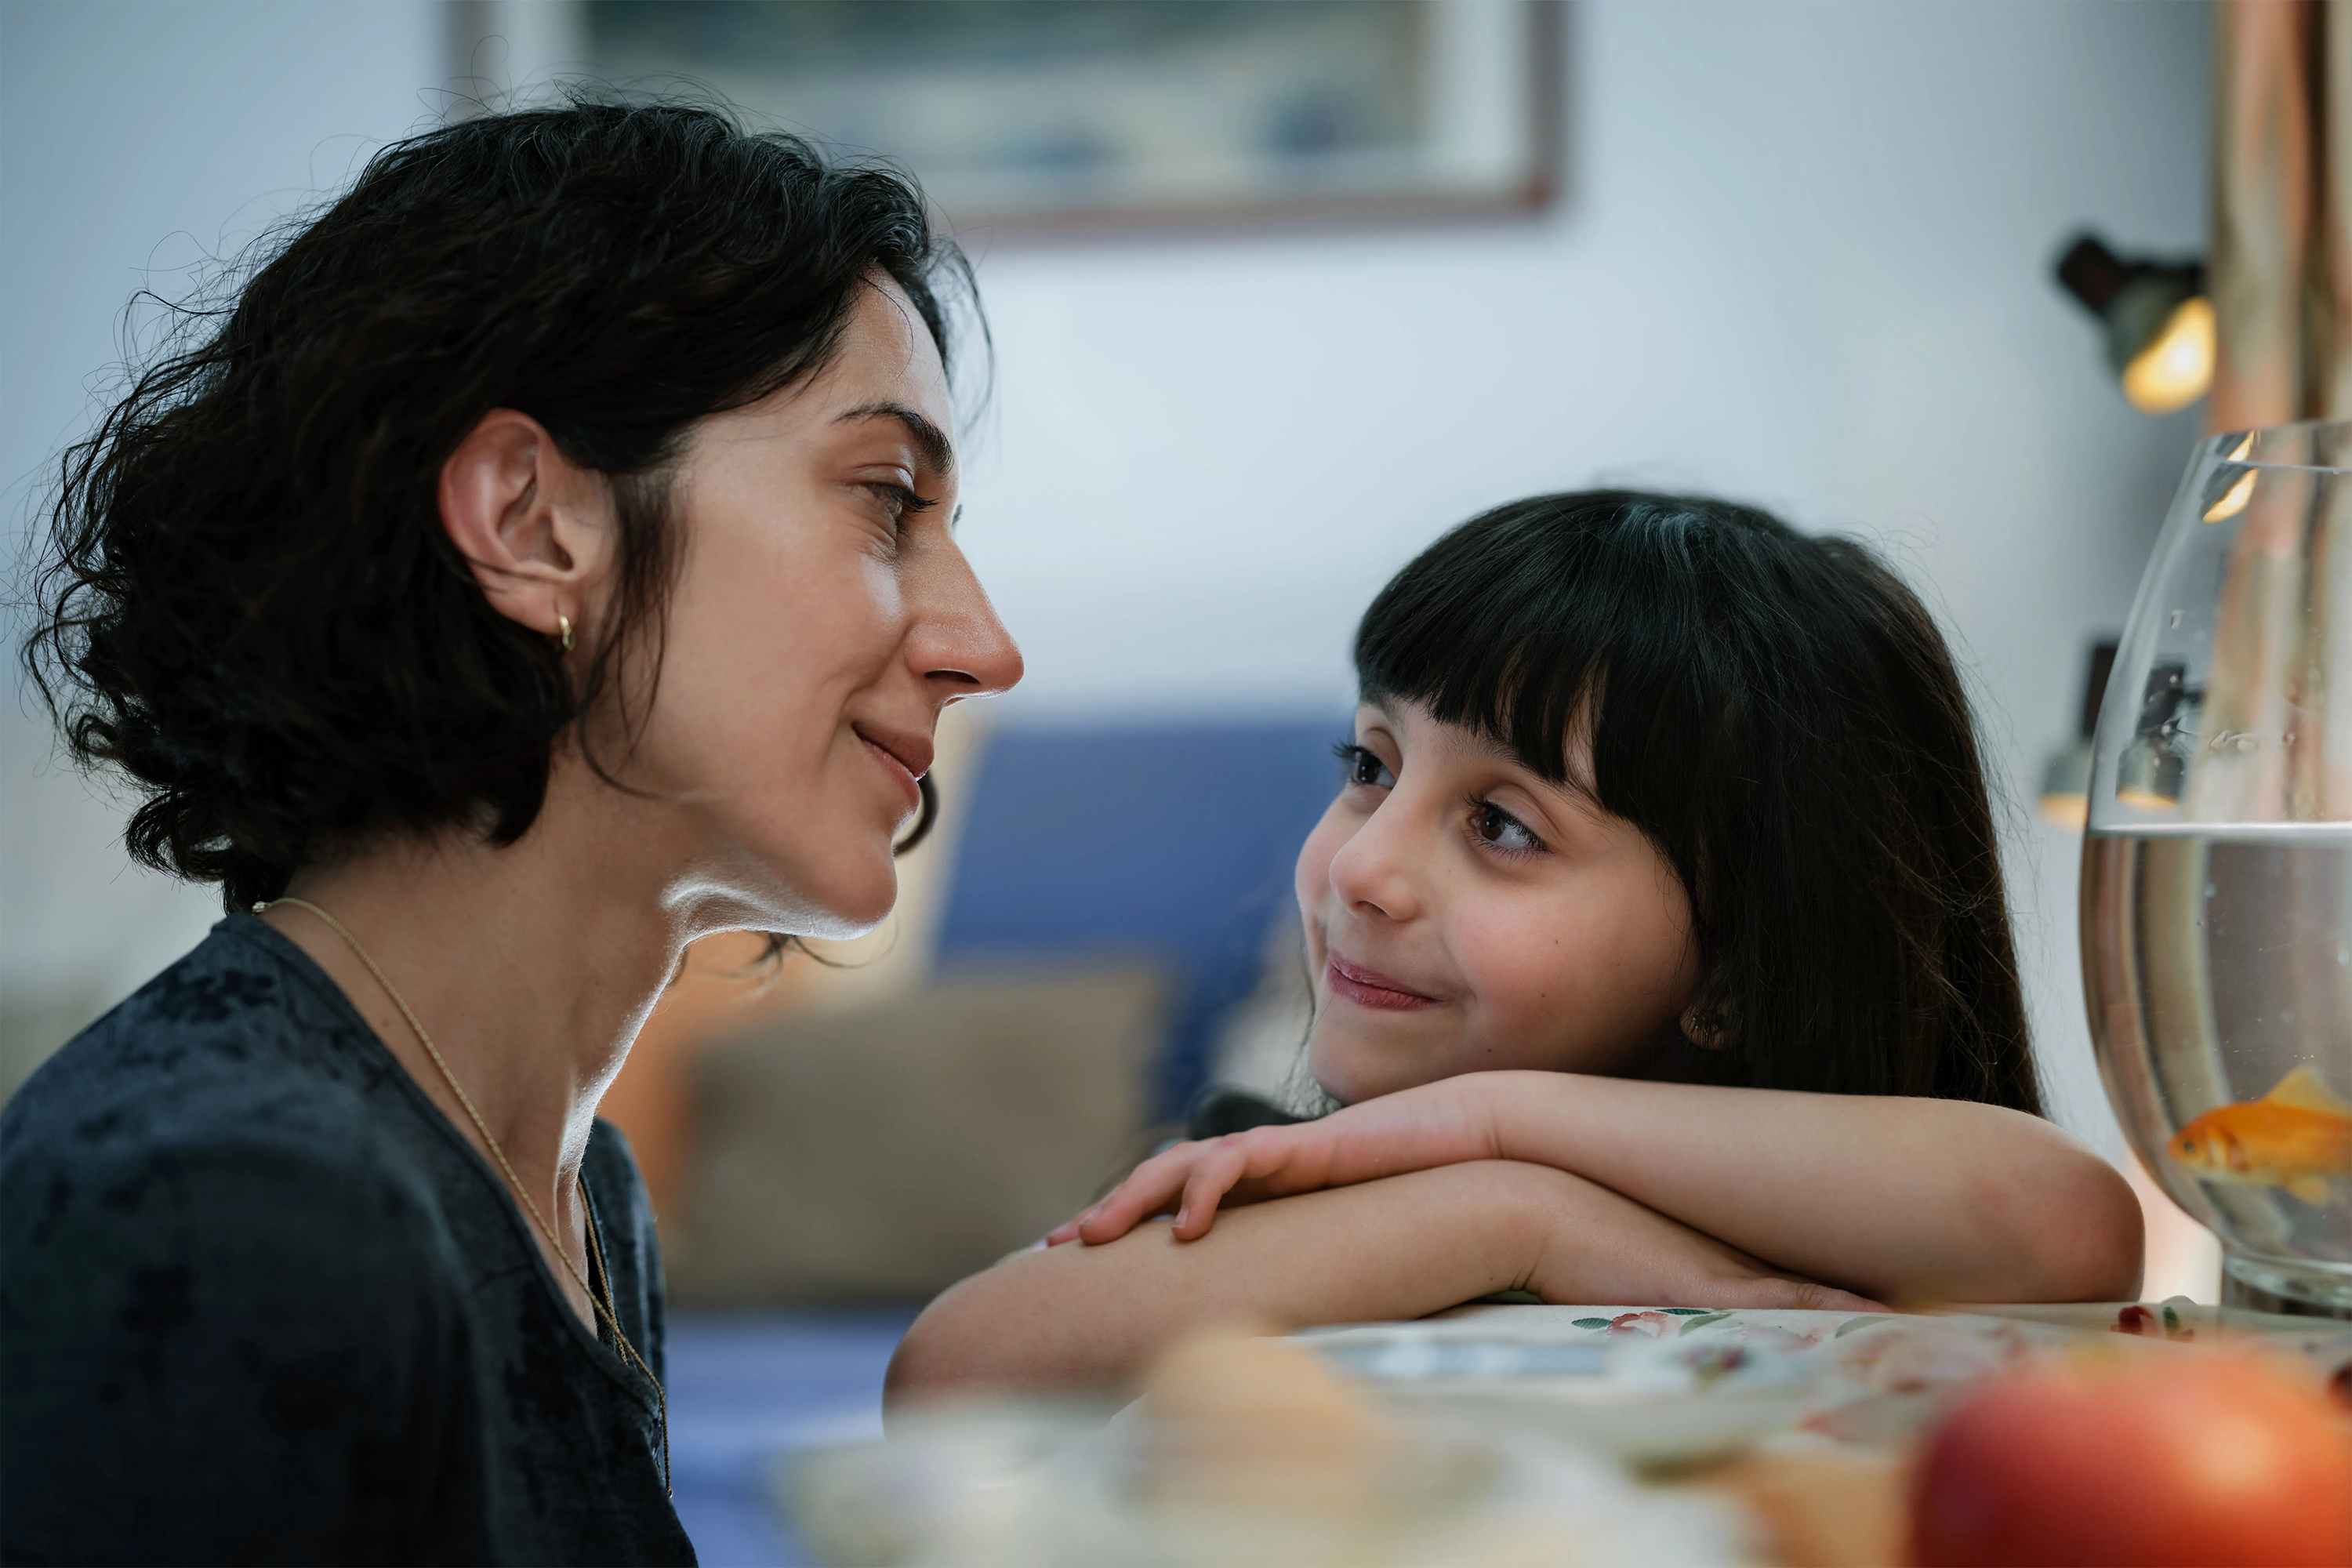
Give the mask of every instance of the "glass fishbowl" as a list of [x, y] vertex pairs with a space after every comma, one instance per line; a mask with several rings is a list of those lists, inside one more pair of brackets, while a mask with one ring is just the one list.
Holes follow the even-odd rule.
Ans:
[[2352, 1318], [2352, 422], [2288, 425], [2213, 437], [2198, 447], [2139, 589], [2106, 689], [2094, 745], [2082, 886], [2082, 927], [2087, 1004], [2104, 1084], [2128, 1139], [2167, 1194], [2221, 1239], [2225, 1304]]

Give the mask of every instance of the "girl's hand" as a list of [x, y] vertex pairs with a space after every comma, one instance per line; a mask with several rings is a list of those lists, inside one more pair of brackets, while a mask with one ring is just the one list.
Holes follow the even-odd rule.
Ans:
[[1175, 1212], [1174, 1237], [1187, 1242], [1209, 1232], [1220, 1204], [1243, 1205], [1327, 1186], [1329, 1148], [1297, 1135], [1318, 1124], [1306, 1123], [1296, 1126], [1264, 1127], [1215, 1139], [1181, 1142], [1148, 1159], [1096, 1205], [1047, 1235], [1049, 1247], [1078, 1239], [1094, 1246], [1114, 1241], [1150, 1216]]
[[1220, 1205], [1234, 1206], [1444, 1165], [1496, 1157], [1492, 1124], [1477, 1074], [1392, 1093], [1310, 1122], [1258, 1128], [1216, 1139], [1179, 1143], [1144, 1162], [1107, 1197], [1047, 1236], [1048, 1246], [1076, 1240], [1097, 1246], [1115, 1240], [1149, 1217], [1173, 1212], [1175, 1238], [1191, 1241], [1209, 1232]]

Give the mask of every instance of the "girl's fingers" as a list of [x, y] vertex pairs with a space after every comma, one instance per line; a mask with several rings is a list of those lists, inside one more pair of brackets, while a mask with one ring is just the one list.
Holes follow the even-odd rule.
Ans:
[[1247, 1158], [1244, 1150], [1231, 1140], [1223, 1140], [1194, 1165], [1183, 1187], [1173, 1231], [1178, 1239], [1189, 1241], [1206, 1234], [1213, 1226], [1217, 1207], [1224, 1195], [1245, 1172]]
[[1090, 1245], [1101, 1245], [1118, 1238], [1152, 1214], [1164, 1213], [1180, 1194], [1204, 1144], [1190, 1143], [1174, 1146], [1139, 1165], [1119, 1186], [1076, 1222], [1079, 1237]]
[[1162, 1206], [1160, 1202], [1130, 1191], [1134, 1177], [1076, 1222], [1076, 1235], [1089, 1245], [1102, 1245], [1124, 1236], [1144, 1218]]
[[1079, 1239], [1082, 1228], [1097, 1213], [1101, 1205], [1096, 1204], [1048, 1233], [1045, 1240], [1048, 1247], [1055, 1246]]
[[1261, 1195], [1275, 1196], [1321, 1189], [1329, 1184], [1332, 1147], [1332, 1131], [1318, 1123], [1291, 1127], [1265, 1127], [1244, 1134], [1245, 1159], [1242, 1177], [1256, 1185]]
[[1297, 1184], [1278, 1183], [1260, 1191], [1265, 1178], [1282, 1175], [1296, 1152], [1289, 1129], [1257, 1129], [1249, 1132], [1175, 1145], [1139, 1165], [1120, 1185], [1094, 1206], [1050, 1235], [1049, 1246], [1073, 1239], [1101, 1246], [1126, 1235], [1148, 1217], [1175, 1210], [1174, 1236], [1181, 1240], [1194, 1240], [1212, 1227], [1217, 1207], [1234, 1198], [1235, 1187], [1250, 1183], [1250, 1199], [1295, 1189]]

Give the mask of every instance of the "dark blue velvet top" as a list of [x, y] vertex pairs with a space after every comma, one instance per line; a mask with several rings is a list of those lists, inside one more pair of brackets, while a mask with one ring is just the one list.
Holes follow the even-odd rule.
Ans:
[[[433, 1105], [320, 969], [264, 922], [238, 914], [42, 1067], [0, 1115], [0, 1557], [10, 1563], [688, 1563], [693, 1552], [664, 1492], [654, 1389], [566, 1305], [503, 1181]], [[620, 1322], [652, 1368], [662, 1368], [664, 1298], [650, 1211], [625, 1140], [598, 1121], [583, 1168]]]

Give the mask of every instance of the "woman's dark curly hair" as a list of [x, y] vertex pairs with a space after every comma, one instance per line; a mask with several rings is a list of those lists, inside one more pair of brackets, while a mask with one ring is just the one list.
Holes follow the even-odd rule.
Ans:
[[1354, 651], [1364, 697], [1406, 699], [1495, 740], [1540, 777], [1565, 784], [1570, 739], [1589, 738], [1597, 804], [1643, 830], [1679, 877], [1695, 915], [1702, 979], [1694, 1011], [1717, 1078], [1750, 1087], [1972, 1100], [2041, 1112], [1994, 826], [1969, 702], [1935, 620], [1895, 573], [1860, 542], [1801, 534], [1759, 509], [1702, 498], [1606, 490], [1536, 497], [1490, 510], [1443, 536], [1386, 586], [1363, 616]]
[[[466, 826], [510, 843], [536, 818], [557, 741], [608, 691], [649, 691], [677, 548], [665, 480], [695, 420], [762, 397], [824, 366], [864, 287], [885, 276], [905, 291], [946, 357], [950, 340], [938, 280], [970, 286], [969, 267], [930, 227], [919, 191], [891, 171], [838, 165], [788, 134], [754, 135], [708, 108], [582, 102], [452, 124], [385, 148], [324, 215], [260, 245], [245, 285], [219, 309], [175, 308], [178, 329], [92, 436], [64, 453], [26, 661], [79, 764], [119, 766], [146, 795], [126, 833], [131, 853], [151, 866], [222, 885], [230, 909], [279, 894], [297, 868], [362, 835]], [[505, 406], [539, 419], [567, 458], [607, 477], [618, 523], [618, 592], [575, 680], [551, 641], [493, 611], [439, 521], [436, 487], [444, 460], [484, 414]], [[622, 681], [620, 662], [637, 658], [647, 679]]]

